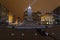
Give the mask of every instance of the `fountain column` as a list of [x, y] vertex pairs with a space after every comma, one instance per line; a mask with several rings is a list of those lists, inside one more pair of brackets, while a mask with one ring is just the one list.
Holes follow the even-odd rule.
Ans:
[[27, 17], [28, 15], [27, 19], [28, 21], [32, 21], [32, 9], [30, 5], [29, 4], [27, 11]]

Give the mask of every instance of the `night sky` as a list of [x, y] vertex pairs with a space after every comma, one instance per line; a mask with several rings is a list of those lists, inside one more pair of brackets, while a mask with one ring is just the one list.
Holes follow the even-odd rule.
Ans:
[[58, 6], [60, 6], [60, 0], [1, 0], [2, 5], [4, 6], [17, 17], [21, 17], [23, 20], [22, 16], [23, 17], [24, 12], [27, 7], [28, 7], [29, 3], [33, 5], [31, 5], [33, 12], [39, 11], [42, 11], [42, 13], [46, 12], [50, 12]]

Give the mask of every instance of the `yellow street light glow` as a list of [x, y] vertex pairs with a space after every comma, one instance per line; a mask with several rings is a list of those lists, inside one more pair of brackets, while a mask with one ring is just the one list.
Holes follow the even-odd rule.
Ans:
[[13, 21], [13, 16], [10, 12], [8, 15], [8, 19], [9, 23], [12, 23]]

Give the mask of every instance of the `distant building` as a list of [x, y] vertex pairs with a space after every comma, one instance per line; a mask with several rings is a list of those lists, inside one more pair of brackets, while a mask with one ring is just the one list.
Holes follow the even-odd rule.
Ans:
[[60, 6], [56, 7], [53, 11], [55, 20], [55, 24], [60, 24]]
[[51, 13], [47, 13], [41, 16], [41, 24], [53, 24], [54, 22], [54, 18], [52, 14]]

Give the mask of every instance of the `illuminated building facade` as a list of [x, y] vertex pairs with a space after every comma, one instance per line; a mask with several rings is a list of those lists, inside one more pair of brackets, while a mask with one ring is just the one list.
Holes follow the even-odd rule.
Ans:
[[41, 24], [53, 24], [54, 22], [54, 16], [51, 14], [48, 13], [41, 16]]

